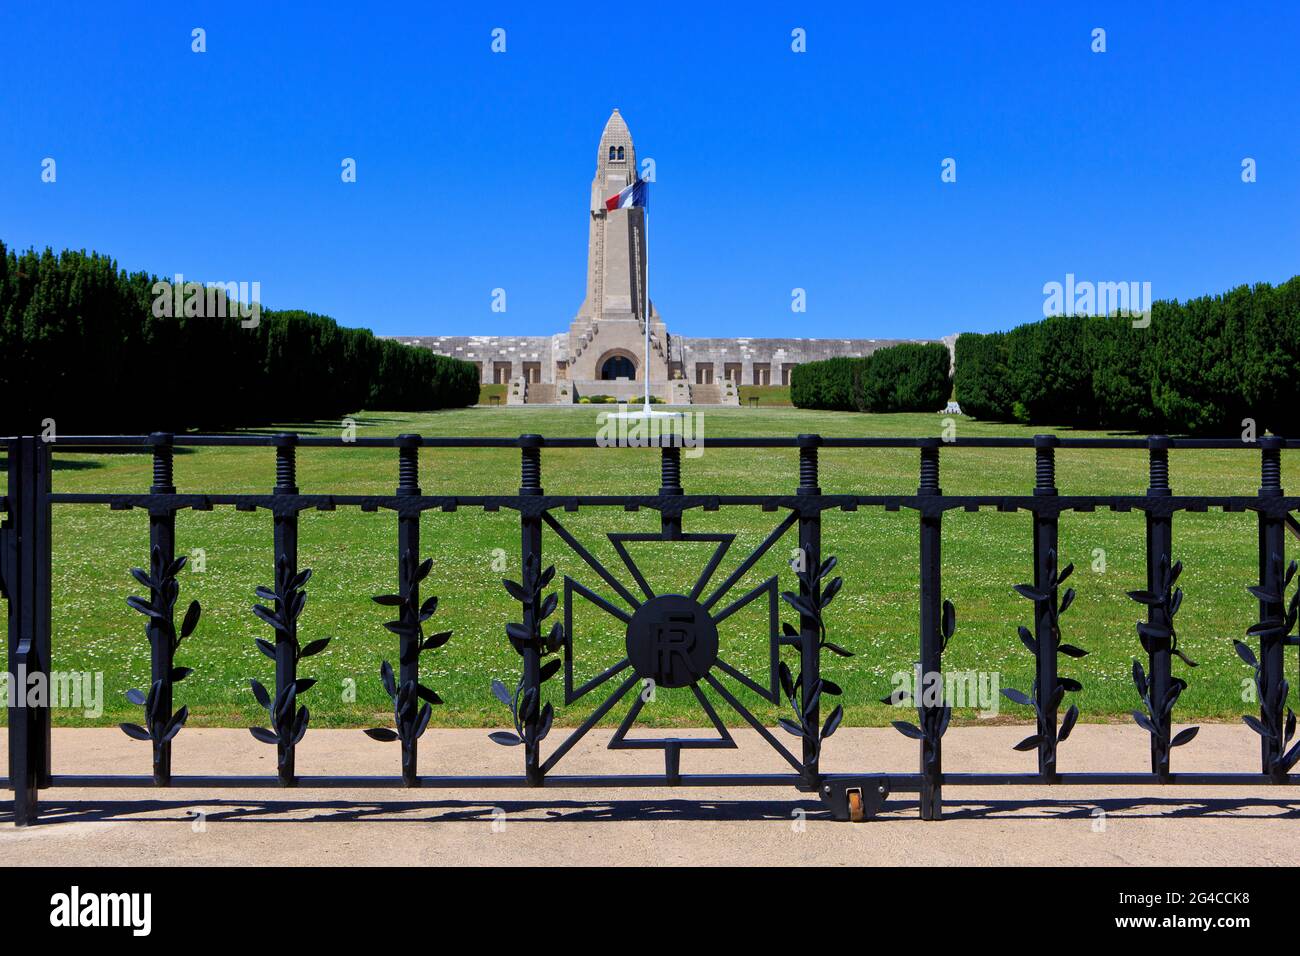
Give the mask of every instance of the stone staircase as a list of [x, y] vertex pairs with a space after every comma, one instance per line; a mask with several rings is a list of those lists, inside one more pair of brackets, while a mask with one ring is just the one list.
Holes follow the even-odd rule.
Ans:
[[525, 401], [529, 404], [553, 404], [555, 400], [556, 385], [547, 383], [528, 383], [526, 387]]
[[690, 385], [684, 380], [678, 379], [670, 382], [668, 386], [668, 400], [671, 405], [689, 405], [691, 401]]
[[694, 384], [689, 386], [691, 404], [698, 405], [722, 405], [739, 406], [739, 390], [733, 382], [727, 380], [720, 384]]
[[507, 389], [507, 405], [540, 404], [574, 404], [574, 388], [570, 382], [544, 383], [528, 382], [521, 376], [511, 380]]
[[690, 399], [692, 404], [721, 404], [721, 390], [718, 385], [710, 384], [692, 384], [690, 388]]
[[[640, 404], [644, 388], [641, 383], [628, 379], [594, 382], [572, 382], [565, 380], [554, 383], [527, 382], [523, 376], [510, 379], [507, 388], [507, 405], [573, 405], [580, 395], [608, 395], [618, 401], [630, 404]], [[667, 383], [656, 383], [652, 392], [660, 399], [671, 405], [739, 405], [739, 392], [734, 383], [727, 381], [719, 384], [692, 385], [680, 379]]]

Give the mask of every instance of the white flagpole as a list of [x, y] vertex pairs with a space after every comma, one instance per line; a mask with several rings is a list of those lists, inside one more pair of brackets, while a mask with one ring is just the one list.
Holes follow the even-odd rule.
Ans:
[[651, 317], [648, 287], [648, 204], [643, 208], [643, 231], [642, 238], [644, 265], [643, 288], [644, 351], [643, 364], [643, 408], [639, 411], [622, 411], [610, 414], [620, 418], [661, 418], [672, 419], [680, 416], [679, 412], [655, 412], [651, 410], [650, 373], [650, 323]]
[[643, 209], [643, 242], [645, 262], [644, 292], [644, 348], [645, 352], [644, 363], [644, 413], [648, 416], [651, 410], [650, 403], [650, 343], [649, 339], [650, 313], [648, 290], [648, 223], [649, 213], [647, 204]]

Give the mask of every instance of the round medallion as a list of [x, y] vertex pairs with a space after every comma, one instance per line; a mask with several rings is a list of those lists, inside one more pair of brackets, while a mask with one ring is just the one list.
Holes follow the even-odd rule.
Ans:
[[692, 598], [680, 595], [663, 595], [648, 600], [635, 611], [627, 628], [626, 645], [629, 660], [638, 676], [654, 681], [657, 686], [671, 688], [688, 686], [703, 677], [716, 661], [718, 653], [718, 630], [707, 611]]

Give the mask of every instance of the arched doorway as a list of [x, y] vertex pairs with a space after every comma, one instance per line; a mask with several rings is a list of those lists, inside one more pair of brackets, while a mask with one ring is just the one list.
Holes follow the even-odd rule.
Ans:
[[633, 361], [625, 354], [616, 353], [611, 355], [602, 362], [599, 371], [600, 379], [608, 381], [619, 378], [636, 379], [636, 370]]

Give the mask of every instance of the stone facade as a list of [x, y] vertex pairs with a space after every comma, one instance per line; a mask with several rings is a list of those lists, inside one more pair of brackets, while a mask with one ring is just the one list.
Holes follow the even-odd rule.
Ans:
[[718, 338], [680, 338], [673, 339], [673, 365], [690, 384], [705, 384], [719, 382], [726, 379], [745, 385], [788, 385], [790, 372], [797, 364], [844, 356], [852, 357], [868, 355], [874, 350], [908, 340], [886, 339]]
[[[607, 122], [598, 145], [596, 170], [590, 189], [588, 257], [585, 298], [567, 331], [547, 336], [395, 336], [398, 341], [478, 364], [482, 384], [508, 384], [508, 403], [570, 403], [585, 395], [608, 395], [632, 401], [643, 393], [645, 373], [645, 315], [650, 319], [649, 379], [652, 393], [670, 403], [737, 404], [739, 385], [786, 385], [796, 364], [839, 356], [862, 356], [905, 339], [697, 338], [670, 335], [652, 300], [647, 301], [646, 219], [642, 208], [606, 210], [604, 201], [634, 181], [638, 171], [632, 134], [616, 108]], [[943, 339], [951, 351], [955, 336]]]
[[471, 362], [479, 366], [481, 384], [505, 384], [518, 377], [535, 382], [555, 382], [556, 350], [564, 350], [567, 346], [556, 341], [569, 337], [564, 332], [554, 336], [396, 336], [390, 337], [404, 344], [427, 348], [437, 353]]

